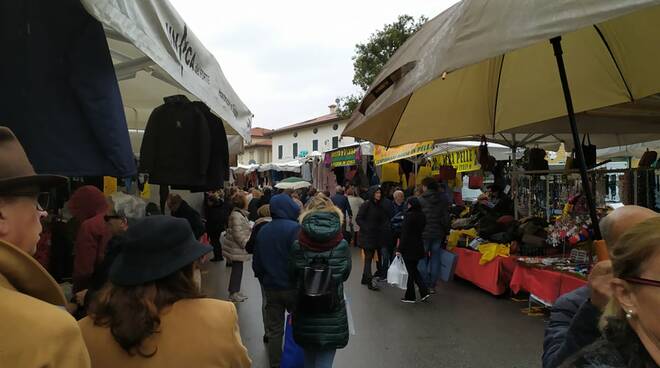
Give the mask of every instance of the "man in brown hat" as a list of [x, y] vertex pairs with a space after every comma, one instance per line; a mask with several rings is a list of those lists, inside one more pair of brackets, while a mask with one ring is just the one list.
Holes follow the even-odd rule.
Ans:
[[40, 221], [46, 214], [48, 190], [67, 182], [65, 177], [46, 175], [36, 175], [22, 147], [12, 132], [7, 128], [0, 125], [0, 367], [90, 367], [89, 356], [76, 321], [65, 311], [66, 300], [61, 290], [53, 278], [31, 256], [35, 251], [42, 227]]

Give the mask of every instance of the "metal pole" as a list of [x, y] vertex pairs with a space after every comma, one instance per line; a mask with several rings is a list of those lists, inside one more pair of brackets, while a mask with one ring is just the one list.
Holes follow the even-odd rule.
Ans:
[[576, 122], [574, 109], [563, 58], [563, 53], [561, 45], [561, 35], [550, 40], [553, 47], [558, 69], [563, 91], [564, 92], [565, 102], [573, 138], [574, 146], [577, 156], [584, 194], [587, 200], [594, 233], [596, 240], [602, 239], [596, 210], [596, 207], [588, 177], [584, 154], [580, 140]]

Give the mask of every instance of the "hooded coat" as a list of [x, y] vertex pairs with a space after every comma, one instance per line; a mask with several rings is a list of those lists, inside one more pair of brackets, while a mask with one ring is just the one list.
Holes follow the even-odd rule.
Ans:
[[279, 194], [272, 197], [270, 201], [270, 209], [272, 218], [271, 222], [263, 226], [257, 235], [252, 265], [255, 275], [266, 290], [289, 290], [293, 288], [289, 278], [288, 269], [288, 261], [291, 248], [298, 236], [300, 229], [297, 219], [300, 213], [300, 208], [291, 197], [285, 194]]
[[104, 218], [108, 210], [108, 204], [103, 194], [98, 188], [89, 185], [81, 187], [74, 192], [68, 204], [69, 209], [73, 215], [81, 224], [77, 234], [74, 246], [75, 250], [73, 273], [73, 291], [77, 292], [89, 288], [94, 271], [102, 262], [105, 256], [107, 245], [112, 236]]
[[301, 221], [301, 237], [303, 232], [306, 238], [315, 243], [314, 250], [300, 241], [295, 241], [291, 252], [290, 263], [291, 277], [297, 285], [301, 285], [304, 270], [308, 265], [308, 260], [318, 257], [326, 258], [331, 269], [331, 277], [336, 284], [339, 304], [336, 310], [328, 313], [311, 313], [298, 310], [293, 313], [292, 322], [294, 339], [303, 349], [316, 350], [327, 350], [344, 348], [348, 343], [349, 337], [348, 321], [343, 289], [343, 284], [349, 277], [351, 270], [351, 256], [347, 242], [340, 237], [337, 244], [337, 236], [341, 234], [342, 228], [340, 218], [336, 212], [310, 212], [303, 215]]
[[382, 197], [380, 201], [376, 202], [374, 196], [377, 190], [381, 190], [379, 186], [372, 186], [368, 192], [368, 200], [362, 204], [356, 217], [356, 221], [360, 228], [359, 246], [364, 249], [378, 249], [386, 247], [392, 242], [392, 234], [390, 220], [392, 216], [391, 211], [391, 204]]
[[401, 234], [399, 246], [399, 251], [404, 259], [416, 261], [424, 257], [424, 245], [422, 237], [422, 233], [426, 224], [425, 216], [422, 210], [420, 202], [417, 198], [411, 197], [408, 202], [412, 206], [405, 211], [401, 230]]
[[434, 190], [429, 189], [420, 196], [419, 200], [426, 218], [426, 225], [423, 234], [423, 239], [428, 240], [435, 240], [437, 239], [444, 240], [448, 233], [450, 223], [449, 220], [449, 202], [444, 194]]
[[0, 240], [0, 367], [32, 367], [75, 368], [90, 367], [90, 359], [80, 331], [74, 319], [64, 308], [66, 301], [61, 290], [53, 278], [30, 255], [12, 245]]

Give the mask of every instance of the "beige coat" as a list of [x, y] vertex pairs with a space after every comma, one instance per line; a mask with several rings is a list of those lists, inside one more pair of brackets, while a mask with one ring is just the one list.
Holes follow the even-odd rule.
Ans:
[[251, 257], [245, 248], [250, 237], [251, 233], [251, 226], [247, 216], [248, 216], [248, 212], [244, 210], [240, 210], [234, 209], [229, 217], [228, 227], [224, 235], [221, 239], [222, 245], [223, 256], [231, 261], [244, 262], [249, 261]]
[[231, 303], [213, 299], [188, 299], [179, 301], [161, 313], [160, 333], [150, 336], [145, 345], [145, 350], [152, 351], [151, 347], [158, 347], [157, 353], [149, 359], [138, 355], [132, 356], [125, 352], [114, 339], [108, 327], [95, 326], [90, 317], [83, 318], [79, 323], [90, 353], [94, 368], [178, 368], [183, 367], [206, 368], [217, 367], [236, 368], [251, 367], [251, 362], [241, 340], [238, 324], [238, 318], [235, 306]]
[[74, 319], [64, 308], [66, 300], [61, 290], [53, 278], [29, 255], [13, 245], [0, 241], [0, 367], [14, 367], [29, 368], [46, 367], [53, 368], [64, 367], [69, 368], [90, 367], [89, 356], [80, 331]]

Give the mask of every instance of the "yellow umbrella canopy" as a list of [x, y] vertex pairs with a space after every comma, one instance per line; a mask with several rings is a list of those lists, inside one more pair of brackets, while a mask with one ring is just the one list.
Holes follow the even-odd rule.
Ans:
[[[654, 139], [660, 132], [660, 109], [649, 112], [634, 109], [642, 98], [660, 92], [660, 0], [583, 0], [579, 1], [515, 0], [484, 1], [480, 0], [463, 0], [428, 22], [399, 49], [386, 65], [344, 131], [344, 135], [368, 139], [381, 145], [392, 146], [432, 139], [446, 139], [499, 132], [528, 133], [569, 133], [570, 129], [565, 119], [566, 107], [553, 48], [548, 39], [561, 35], [567, 75], [575, 109], [580, 131], [615, 136], [614, 143], [628, 144]], [[598, 111], [602, 107], [628, 103], [617, 108], [626, 112]]]

